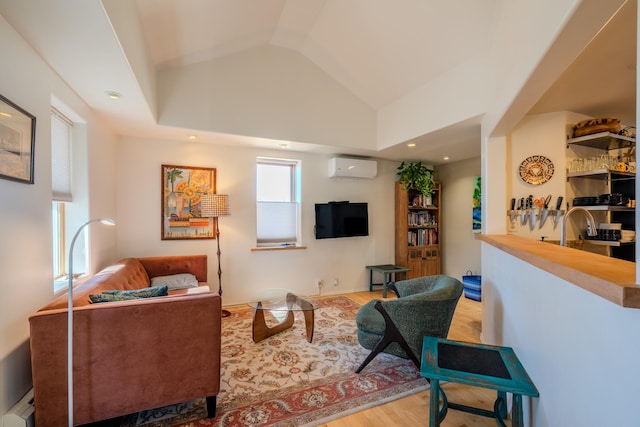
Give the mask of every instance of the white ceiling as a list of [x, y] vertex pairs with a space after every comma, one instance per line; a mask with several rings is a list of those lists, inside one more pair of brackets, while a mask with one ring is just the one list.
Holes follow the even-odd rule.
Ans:
[[495, 0], [458, 0], [454, 2], [401, 0], [384, 0], [270, 0], [258, 2], [247, 0], [135, 0], [152, 60], [157, 67], [176, 66], [211, 59], [260, 45], [271, 44], [299, 51], [375, 109], [385, 106], [466, 61], [469, 57], [484, 52], [488, 44], [492, 20], [499, 2]]
[[[484, 54], [490, 39], [492, 23], [502, 0], [393, 0], [133, 0], [141, 22], [148, 56], [156, 69], [182, 65], [219, 57], [268, 43], [298, 51], [375, 110], [396, 100], [474, 56]], [[113, 12], [119, 0], [88, 1], [66, 0], [0, 0], [0, 13], [82, 98], [122, 135], [184, 139], [189, 130], [158, 127], [144, 93], [132, 70], [131, 58], [125, 57], [115, 31], [130, 31], [135, 25], [114, 29], [105, 11]], [[635, 124], [636, 1], [632, 0], [609, 24], [533, 109], [534, 113], [568, 110], [594, 116], [620, 117], [625, 123]], [[422, 159], [437, 165], [445, 154], [456, 160], [480, 156], [480, 117], [476, 117], [416, 139], [420, 148], [410, 150], [404, 143], [381, 151], [345, 151], [341, 154], [359, 154], [394, 159]], [[340, 154], [340, 147], [318, 146], [293, 142], [288, 149]], [[279, 147], [278, 140], [228, 138], [229, 143]], [[121, 92], [125, 97], [114, 103], [103, 94], [110, 89]]]

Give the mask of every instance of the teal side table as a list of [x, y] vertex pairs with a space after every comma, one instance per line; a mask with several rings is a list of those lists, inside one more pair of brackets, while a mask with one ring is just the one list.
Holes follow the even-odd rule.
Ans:
[[[385, 265], [378, 265], [366, 266], [366, 268], [370, 270], [370, 293], [373, 289], [373, 286], [383, 286], [383, 298], [386, 298], [387, 294], [387, 290], [388, 284], [392, 281], [391, 277], [393, 276], [393, 281], [395, 281], [395, 273], [405, 273], [412, 270], [411, 269], [396, 265], [387, 264]], [[374, 271], [377, 272], [382, 273], [383, 277], [383, 283], [373, 283], [373, 275]]]
[[[512, 427], [523, 427], [522, 395], [538, 397], [539, 393], [512, 348], [452, 341], [433, 337], [424, 337], [421, 364], [421, 375], [431, 382], [429, 427], [439, 427], [449, 408], [495, 419], [499, 426], [507, 427], [503, 420], [507, 417], [506, 393], [513, 393], [512, 414]], [[492, 411], [449, 402], [439, 384], [440, 380], [496, 390], [497, 398]], [[440, 397], [443, 403], [440, 409]]]

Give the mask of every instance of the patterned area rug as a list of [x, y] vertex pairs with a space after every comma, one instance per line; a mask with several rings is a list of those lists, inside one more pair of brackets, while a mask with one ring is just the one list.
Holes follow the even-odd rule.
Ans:
[[[355, 318], [359, 305], [346, 297], [328, 297], [310, 300], [317, 307], [313, 343], [307, 343], [303, 315], [297, 312], [294, 327], [259, 343], [253, 343], [251, 336], [252, 310], [234, 311], [230, 317], [223, 319], [223, 342], [221, 391], [218, 397], [216, 418], [207, 420], [204, 399], [142, 412], [126, 418], [121, 425], [125, 427], [137, 426], [154, 427], [178, 426], [183, 427], [210, 426], [228, 427], [269, 426], [277, 427], [314, 426], [345, 415], [426, 389], [429, 385], [410, 361], [384, 354], [379, 355], [358, 375], [353, 372], [370, 352], [357, 344]], [[275, 323], [276, 319], [266, 319]]]

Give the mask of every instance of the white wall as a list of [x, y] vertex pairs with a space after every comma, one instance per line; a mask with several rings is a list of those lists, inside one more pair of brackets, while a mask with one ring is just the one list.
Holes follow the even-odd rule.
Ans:
[[482, 247], [483, 295], [483, 341], [513, 347], [540, 393], [540, 399], [532, 399], [532, 425], [537, 427], [570, 426], [590, 427], [613, 426], [638, 426], [637, 398], [640, 394], [640, 366], [637, 362], [637, 356], [640, 352], [640, 329], [634, 326], [640, 324], [640, 310], [621, 307], [537, 268], [483, 242]]
[[380, 109], [378, 113], [378, 120], [377, 145], [378, 149], [384, 149], [414, 138], [439, 130], [482, 114], [486, 111], [488, 93], [487, 89], [488, 85], [480, 83], [488, 80], [486, 58], [473, 57], [462, 64], [392, 103]]
[[477, 158], [440, 165], [435, 168], [437, 180], [442, 183], [442, 273], [460, 279], [469, 269], [475, 274], [481, 274], [480, 242], [472, 231], [472, 198], [475, 185], [475, 178], [480, 176], [481, 170], [480, 157]]
[[[217, 192], [229, 194], [231, 201], [231, 216], [220, 219], [224, 305], [240, 304], [251, 300], [261, 288], [289, 288], [306, 295], [317, 294], [315, 279], [324, 280], [323, 294], [368, 290], [368, 278], [365, 265], [393, 262], [394, 198], [395, 162], [378, 161], [378, 176], [374, 179], [328, 179], [328, 157], [324, 155], [306, 154], [286, 151], [269, 151], [257, 148], [235, 147], [194, 142], [182, 142], [125, 138], [120, 144], [118, 163], [122, 173], [118, 174], [118, 244], [121, 257], [203, 253], [209, 256], [209, 281], [217, 288], [216, 240], [184, 241], [160, 241], [161, 203], [161, 164], [213, 167], [217, 170]], [[302, 239], [307, 249], [279, 251], [250, 251], [255, 245], [255, 164], [257, 156], [277, 157], [302, 160]], [[315, 240], [313, 232], [315, 221], [314, 204], [338, 200], [368, 203], [370, 235], [366, 237]], [[334, 277], [339, 279], [339, 287], [333, 287], [330, 283]]]
[[[52, 96], [62, 101], [87, 120], [88, 144], [86, 151], [90, 161], [100, 160], [89, 173], [89, 189], [92, 195], [86, 205], [90, 215], [115, 216], [114, 194], [115, 184], [113, 180], [95, 178], [95, 172], [111, 171], [104, 176], [111, 176], [116, 169], [113, 163], [114, 137], [96, 119], [91, 111], [57, 76], [7, 23], [4, 18], [0, 16], [0, 60], [2, 64], [2, 78], [0, 82], [0, 93], [36, 117], [35, 172], [35, 183], [31, 185], [0, 179], [0, 197], [3, 201], [0, 211], [0, 234], [2, 241], [0, 268], [2, 275], [0, 282], [0, 346], [0, 415], [7, 411], [31, 386], [31, 371], [28, 344], [29, 330], [28, 317], [53, 297], [51, 221], [51, 171], [50, 116]], [[91, 266], [94, 271], [105, 265], [115, 257], [115, 233], [105, 234], [92, 231]], [[96, 200], [96, 193], [102, 199]]]
[[[566, 141], [568, 117], [572, 113], [564, 112], [557, 112], [544, 114], [526, 116], [513, 130], [510, 134], [510, 159], [510, 164], [508, 180], [510, 184], [509, 201], [505, 201], [505, 216], [511, 196], [518, 200], [533, 195], [534, 199], [543, 198], [550, 194], [552, 196], [550, 207], [555, 207], [558, 195], [563, 197], [562, 209], [564, 209], [567, 201], [566, 188]], [[554, 173], [550, 180], [542, 184], [536, 185], [530, 184], [522, 180], [519, 174], [519, 167], [522, 161], [533, 155], [542, 155], [551, 160], [554, 166]], [[540, 240], [543, 236], [548, 239], [559, 240], [560, 232], [559, 224], [554, 231], [552, 218], [548, 217], [542, 229], [540, 229], [540, 217], [536, 221], [535, 228], [531, 231], [528, 219], [525, 225], [521, 224], [520, 217], [516, 219], [514, 226], [510, 227], [510, 232], [525, 237]]]

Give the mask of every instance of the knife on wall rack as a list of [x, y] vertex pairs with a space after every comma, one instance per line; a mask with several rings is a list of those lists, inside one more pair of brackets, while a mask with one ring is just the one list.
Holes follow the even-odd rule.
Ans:
[[564, 215], [564, 210], [561, 210], [563, 200], [563, 196], [559, 196], [556, 202], [556, 204], [555, 208], [552, 212], [553, 214], [553, 229], [555, 230], [561, 216]]

